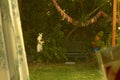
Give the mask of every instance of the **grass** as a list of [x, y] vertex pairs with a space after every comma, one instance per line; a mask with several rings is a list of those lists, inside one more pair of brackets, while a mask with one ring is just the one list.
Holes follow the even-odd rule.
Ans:
[[29, 65], [30, 75], [31, 80], [103, 80], [102, 73], [100, 69], [90, 66], [83, 64], [78, 63], [80, 64], [69, 65], [63, 64], [34, 64], [30, 65], [32, 64]]

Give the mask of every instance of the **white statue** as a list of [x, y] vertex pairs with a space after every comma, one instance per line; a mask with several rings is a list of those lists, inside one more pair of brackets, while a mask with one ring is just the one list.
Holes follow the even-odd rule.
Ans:
[[42, 37], [43, 35], [43, 33], [39, 33], [38, 37], [37, 38], [38, 43], [37, 44], [37, 52], [41, 52], [43, 49], [43, 47], [42, 46], [44, 42]]

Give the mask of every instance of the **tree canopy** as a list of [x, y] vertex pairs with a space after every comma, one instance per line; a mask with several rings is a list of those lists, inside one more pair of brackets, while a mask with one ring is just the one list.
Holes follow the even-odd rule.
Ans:
[[[43, 37], [45, 41], [45, 45], [44, 46], [46, 50], [45, 52], [43, 50], [43, 53], [47, 53], [45, 54], [49, 53], [49, 55], [46, 55], [50, 58], [48, 59], [52, 59], [52, 57], [56, 56], [57, 59], [61, 58], [55, 55], [61, 55], [59, 54], [55, 54], [59, 52], [62, 53], [63, 53], [64, 50], [63, 43], [65, 39], [77, 41], [83, 41], [84, 45], [83, 43], [82, 46], [85, 46], [85, 49], [87, 52], [91, 45], [92, 40], [94, 40], [95, 36], [99, 31], [103, 31], [104, 32], [103, 41], [107, 42], [107, 39], [110, 32], [111, 34], [111, 29], [112, 23], [111, 25], [112, 19], [111, 21], [112, 13], [112, 0], [46, 0], [22, 0], [21, 13], [22, 26], [23, 30], [26, 48], [28, 54], [35, 53], [37, 41], [36, 40], [37, 37], [39, 32], [41, 32], [43, 33]], [[50, 54], [51, 54], [54, 53], [54, 54], [51, 58]]]

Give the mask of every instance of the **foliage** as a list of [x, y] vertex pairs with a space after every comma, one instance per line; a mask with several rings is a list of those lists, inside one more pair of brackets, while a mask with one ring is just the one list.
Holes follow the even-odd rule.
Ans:
[[[116, 37], [116, 46], [120, 46], [120, 30], [118, 29], [117, 28]], [[111, 47], [112, 39], [112, 33], [109, 33], [109, 36], [106, 43], [106, 47]]]
[[[64, 33], [61, 30], [62, 25], [61, 25], [57, 22], [59, 22], [59, 16], [57, 16], [57, 15], [54, 8], [52, 4], [52, 1], [47, 1], [47, 2], [44, 0], [39, 1], [25, 0], [24, 0], [22, 4], [22, 9], [21, 16], [23, 17], [21, 17], [23, 29], [25, 43], [26, 51], [28, 55], [28, 58], [30, 62], [35, 60], [35, 61], [39, 59], [42, 59], [44, 61], [61, 61], [66, 59], [65, 54], [65, 50], [62, 44]], [[39, 53], [39, 54], [36, 52], [37, 38], [39, 32], [41, 32], [43, 33], [43, 37], [45, 41], [44, 48], [43, 52]], [[30, 2], [32, 1], [32, 3]]]
[[116, 37], [117, 38], [116, 40], [117, 42], [116, 41], [117, 45], [119, 45], [120, 47], [120, 31], [118, 30]]
[[42, 60], [46, 62], [57, 62], [60, 61], [58, 62], [66, 60], [66, 55], [65, 57], [66, 53], [65, 55], [65, 50], [63, 42], [63, 38], [64, 34], [60, 29], [61, 29], [61, 25], [60, 24], [56, 25], [53, 29], [52, 27], [51, 33], [45, 35], [47, 36], [44, 37], [45, 43], [43, 52], [40, 53], [41, 55]]
[[[64, 20], [62, 20], [62, 18], [58, 12], [57, 11], [51, 0], [22, 0], [21, 14], [22, 26], [24, 37], [25, 44], [27, 55], [28, 53], [28, 59], [36, 60], [36, 58], [42, 59], [42, 60], [47, 62], [51, 61], [55, 62], [56, 61], [62, 61], [66, 60], [66, 58], [65, 54], [66, 50], [64, 46], [63, 42], [65, 38], [68, 34], [74, 27], [74, 26], [68, 23]], [[85, 22], [96, 14], [98, 10], [93, 14], [90, 17], [89, 15], [91, 12], [102, 4], [103, 4], [105, 0], [57, 0], [60, 5], [62, 9], [64, 9], [66, 13], [67, 13], [71, 16], [77, 20]], [[83, 28], [82, 29], [80, 25], [72, 34], [69, 38], [69, 39], [73, 38], [78, 40], [83, 41], [84, 45], [83, 43], [81, 50], [82, 50], [82, 53], [91, 51], [91, 42], [99, 31], [103, 31], [105, 33], [104, 36], [104, 41], [106, 41], [109, 33], [111, 32], [111, 23], [108, 19], [104, 19], [100, 18], [97, 22], [97, 23], [89, 25], [89, 26]], [[37, 41], [37, 37], [39, 32], [42, 32], [43, 34], [43, 38], [45, 41], [45, 43], [43, 47], [44, 51], [38, 54], [37, 55], [36, 49]], [[100, 8], [100, 10], [102, 10], [105, 12], [110, 16], [112, 15], [111, 9], [112, 11], [112, 5], [108, 5], [110, 4], [112, 0], [111, 1]], [[91, 4], [92, 3], [94, 4]]]

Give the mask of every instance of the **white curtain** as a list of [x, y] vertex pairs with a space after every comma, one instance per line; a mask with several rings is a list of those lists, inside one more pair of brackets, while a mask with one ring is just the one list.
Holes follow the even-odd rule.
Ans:
[[26, 57], [25, 49], [24, 47], [23, 36], [22, 32], [20, 19], [18, 5], [17, 0], [0, 0], [0, 80], [29, 80], [29, 75], [27, 62]]

